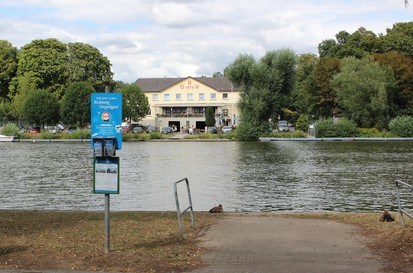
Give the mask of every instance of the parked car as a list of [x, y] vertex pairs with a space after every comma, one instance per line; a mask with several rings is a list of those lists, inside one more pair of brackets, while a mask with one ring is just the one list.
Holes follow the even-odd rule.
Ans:
[[149, 133], [158, 131], [160, 129], [158, 127], [154, 126], [148, 126], [147, 129], [148, 134]]
[[145, 132], [143, 128], [141, 127], [135, 127], [132, 129], [132, 133], [141, 133]]
[[32, 134], [40, 133], [41, 132], [41, 128], [37, 126], [29, 126], [27, 131]]
[[288, 122], [285, 120], [280, 120], [278, 123], [278, 131], [281, 132], [287, 132], [289, 131]]
[[45, 130], [53, 134], [55, 134], [59, 132], [59, 127], [55, 126], [45, 126]]
[[66, 131], [67, 134], [72, 134], [75, 130], [79, 129], [78, 128], [74, 126], [70, 126]]
[[232, 127], [230, 126], [223, 126], [221, 130], [223, 134], [224, 133], [227, 133], [232, 131]]
[[208, 133], [215, 134], [219, 133], [218, 132], [217, 128], [215, 127], [208, 127], [207, 131], [208, 129]]
[[173, 133], [173, 129], [170, 127], [164, 127], [161, 129], [161, 133], [164, 134], [169, 134]]

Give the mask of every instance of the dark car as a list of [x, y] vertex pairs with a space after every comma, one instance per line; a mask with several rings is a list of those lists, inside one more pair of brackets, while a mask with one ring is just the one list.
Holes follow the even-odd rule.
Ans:
[[75, 130], [79, 129], [78, 128], [74, 126], [70, 126], [66, 131], [67, 134], [72, 134]]
[[215, 127], [208, 127], [208, 133], [215, 134], [219, 133], [218, 132], [217, 128]]
[[173, 129], [170, 127], [164, 127], [161, 129], [161, 133], [164, 134], [169, 134], [173, 133]]

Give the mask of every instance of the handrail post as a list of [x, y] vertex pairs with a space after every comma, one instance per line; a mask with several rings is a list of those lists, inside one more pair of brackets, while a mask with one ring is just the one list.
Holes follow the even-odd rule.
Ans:
[[396, 181], [397, 197], [398, 206], [400, 215], [401, 223], [402, 227], [404, 227], [404, 223], [403, 212], [401, 206], [400, 196], [399, 181]]
[[[195, 226], [194, 211], [193, 212], [192, 200], [190, 191], [189, 182], [187, 178], [184, 178], [174, 183], [174, 192], [176, 204], [178, 220], [181, 238], [184, 239], [184, 237], [182, 221], [181, 213], [183, 213], [189, 209], [190, 209], [191, 217], [192, 228], [196, 227]], [[186, 182], [189, 206], [186, 209], [181, 212], [179, 204], [179, 201], [177, 189], [177, 184], [184, 181]]]

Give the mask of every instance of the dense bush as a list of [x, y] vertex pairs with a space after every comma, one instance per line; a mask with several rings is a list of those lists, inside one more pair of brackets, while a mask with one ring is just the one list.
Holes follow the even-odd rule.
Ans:
[[389, 124], [389, 128], [391, 132], [400, 137], [413, 137], [413, 117], [409, 116], [400, 116], [391, 120]]
[[90, 139], [91, 135], [90, 134], [90, 129], [76, 129], [78, 130], [74, 130], [73, 133], [69, 134], [64, 134], [64, 138], [71, 139]]
[[332, 119], [322, 119], [318, 120], [315, 124], [316, 137], [354, 137], [358, 135], [358, 132], [356, 124], [354, 122], [344, 118], [343, 118], [335, 123]]
[[304, 131], [304, 132], [308, 131], [308, 127], [309, 119], [307, 115], [300, 115], [298, 119], [297, 120], [296, 125], [296, 129], [299, 130]]
[[12, 124], [9, 123], [8, 125], [7, 123], [1, 131], [1, 134], [9, 136], [17, 136], [19, 133], [19, 129], [16, 125]]

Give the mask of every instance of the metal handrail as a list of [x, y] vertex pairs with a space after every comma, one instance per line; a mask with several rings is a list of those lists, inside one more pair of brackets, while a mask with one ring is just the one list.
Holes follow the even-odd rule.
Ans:
[[[195, 226], [194, 211], [193, 212], [192, 200], [190, 191], [189, 182], [187, 178], [186, 178], [179, 180], [174, 183], [174, 190], [176, 205], [177, 210], [178, 222], [179, 225], [181, 238], [184, 239], [184, 236], [182, 222], [181, 214], [185, 212], [190, 209], [191, 215], [192, 228], [196, 227]], [[184, 210], [181, 212], [180, 210], [178, 194], [177, 189], [177, 184], [185, 181], [186, 183], [187, 190], [188, 196], [189, 206]]]
[[403, 209], [402, 209], [401, 205], [400, 194], [400, 185], [406, 186], [410, 188], [410, 190], [413, 194], [413, 185], [408, 184], [399, 180], [396, 180], [397, 195], [397, 199], [398, 205], [401, 221], [401, 224], [404, 228], [404, 221], [403, 214], [407, 215], [409, 218], [413, 219], [413, 215], [407, 211]]

